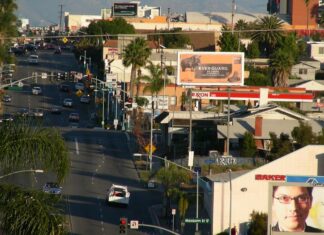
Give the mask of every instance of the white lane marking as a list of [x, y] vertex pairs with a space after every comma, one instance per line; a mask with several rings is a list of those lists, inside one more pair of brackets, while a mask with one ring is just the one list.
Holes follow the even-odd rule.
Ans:
[[77, 138], [75, 138], [75, 142], [76, 154], [79, 155], [79, 146]]

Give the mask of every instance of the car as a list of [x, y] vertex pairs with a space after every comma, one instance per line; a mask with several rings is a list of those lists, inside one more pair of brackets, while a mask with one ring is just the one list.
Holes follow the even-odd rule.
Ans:
[[8, 113], [4, 113], [1, 119], [0, 118], [0, 123], [13, 121], [14, 119], [13, 120], [14, 116], [12, 114]]
[[63, 106], [66, 107], [72, 107], [73, 105], [73, 100], [70, 98], [65, 98], [63, 101]]
[[16, 114], [18, 116], [23, 117], [27, 117], [29, 114], [29, 110], [26, 108], [22, 108], [18, 109], [18, 110]]
[[43, 187], [43, 192], [56, 195], [61, 195], [62, 191], [62, 187], [61, 186], [60, 187], [58, 183], [54, 182], [47, 182]]
[[3, 102], [11, 102], [12, 98], [10, 95], [6, 94], [5, 94], [2, 99]]
[[80, 82], [77, 82], [75, 85], [75, 90], [84, 90], [84, 84]]
[[42, 91], [41, 87], [35, 86], [37, 87], [33, 87], [32, 90], [32, 94], [35, 95], [39, 95], [43, 92]]
[[50, 110], [51, 113], [54, 114], [61, 114], [62, 110], [61, 111], [61, 107], [57, 106], [52, 106]]
[[80, 118], [78, 113], [70, 113], [69, 116], [69, 121], [72, 122], [79, 122]]
[[34, 54], [33, 54], [29, 56], [28, 59], [29, 64], [38, 64], [38, 55]]
[[62, 49], [59, 48], [55, 49], [54, 54], [61, 54], [61, 50]]
[[70, 92], [70, 86], [65, 84], [61, 84], [60, 87], [60, 91], [65, 92]]
[[108, 204], [117, 204], [127, 206], [129, 205], [130, 196], [130, 192], [128, 191], [128, 187], [126, 186], [113, 184], [107, 192], [107, 200]]
[[88, 95], [84, 95], [80, 97], [80, 102], [83, 103], [89, 104], [90, 102], [90, 97]]
[[39, 118], [43, 118], [44, 114], [43, 110], [39, 108], [34, 109], [32, 111], [33, 117]]

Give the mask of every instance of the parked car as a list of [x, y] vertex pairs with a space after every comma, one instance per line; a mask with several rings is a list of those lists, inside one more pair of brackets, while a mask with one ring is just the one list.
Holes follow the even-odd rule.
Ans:
[[29, 110], [26, 108], [22, 108], [18, 109], [18, 110], [16, 114], [18, 116], [23, 117], [27, 117], [29, 113]]
[[39, 95], [43, 92], [42, 91], [41, 87], [35, 86], [37, 87], [33, 87], [32, 90], [32, 94], [35, 95]]
[[70, 113], [69, 117], [69, 121], [72, 122], [79, 122], [80, 118], [78, 113]]
[[80, 102], [83, 103], [89, 104], [90, 102], [90, 97], [87, 95], [83, 95], [82, 97], [81, 95]]
[[70, 98], [65, 98], [63, 101], [63, 106], [66, 107], [72, 107], [73, 105], [73, 100]]
[[130, 198], [130, 193], [128, 190], [127, 186], [117, 185], [113, 184], [110, 188], [107, 193], [107, 200], [108, 204], [118, 204], [126, 206], [128, 206]]
[[1, 119], [0, 118], [0, 123], [11, 121], [15, 120], [14, 119], [14, 116], [12, 114], [8, 113], [4, 113]]
[[11, 102], [12, 98], [10, 95], [7, 94], [3, 96], [2, 101], [5, 102]]
[[58, 183], [54, 182], [47, 182], [43, 187], [43, 192], [56, 195], [60, 195], [62, 192], [62, 188]]
[[35, 108], [37, 109], [33, 109], [32, 112], [34, 117], [39, 118], [43, 118], [44, 114], [43, 110], [39, 108]]

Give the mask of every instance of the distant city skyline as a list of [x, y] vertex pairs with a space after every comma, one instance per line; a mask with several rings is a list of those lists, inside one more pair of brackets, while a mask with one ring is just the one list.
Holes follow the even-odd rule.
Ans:
[[[100, 15], [100, 9], [106, 8], [110, 8], [114, 2], [131, 2], [126, 0], [122, 1], [118, 0], [114, 1], [110, 0], [61, 0], [57, 1], [45, 0], [16, 0], [18, 7], [16, 14], [18, 18], [28, 18], [31, 26], [43, 26], [53, 24], [59, 24], [60, 12], [60, 5], [63, 4], [63, 12], [70, 12], [71, 14]], [[183, 14], [187, 11], [210, 12], [216, 12], [220, 11], [227, 12], [232, 12], [232, 0], [199, 0], [201, 1], [193, 0], [142, 0], [140, 5], [156, 6], [160, 6], [162, 10], [162, 14], [166, 14], [169, 8], [171, 13], [175, 13]], [[237, 12], [251, 12], [266, 13], [267, 1], [269, 0], [235, 0]]]

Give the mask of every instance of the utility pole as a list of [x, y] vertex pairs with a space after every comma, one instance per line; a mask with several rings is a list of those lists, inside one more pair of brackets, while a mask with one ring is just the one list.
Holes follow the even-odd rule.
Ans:
[[235, 16], [236, 7], [235, 0], [232, 0], [232, 16], [231, 27], [232, 35], [234, 32], [234, 14]]
[[168, 14], [167, 18], [168, 26], [168, 30], [170, 30], [170, 8], [168, 8]]

